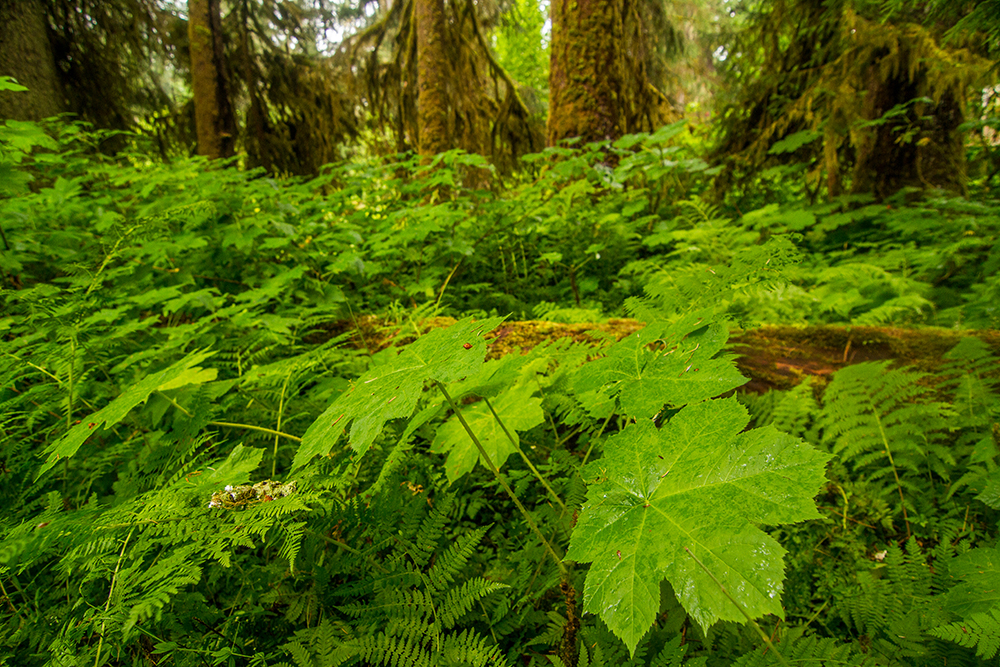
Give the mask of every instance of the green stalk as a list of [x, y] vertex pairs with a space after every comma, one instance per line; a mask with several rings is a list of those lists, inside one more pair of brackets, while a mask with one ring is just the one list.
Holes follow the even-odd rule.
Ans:
[[584, 457], [580, 466], [582, 468], [587, 462], [592, 452], [594, 445], [603, 433], [612, 417], [616, 414], [612, 411], [605, 420], [598, 432], [591, 439], [590, 445]]
[[277, 419], [275, 430], [271, 478], [273, 479], [276, 475], [276, 468], [278, 451], [279, 437], [281, 430], [281, 425], [283, 413], [284, 400], [288, 385], [291, 375], [290, 371], [283, 384], [281, 394], [279, 400]]
[[[108, 612], [116, 585], [118, 575], [122, 561], [124, 557], [127, 546], [134, 531], [134, 527], [129, 533], [124, 543], [112, 577], [111, 584], [107, 600], [104, 609], [105, 614]], [[104, 638], [106, 623], [106, 618], [102, 623], [99, 643], [95, 659], [95, 667], [100, 664], [100, 657]]]
[[[903, 491], [899, 475], [892, 456], [889, 443], [882, 420], [879, 414], [878, 409], [873, 400], [869, 397], [869, 403], [872, 409], [872, 415], [876, 421], [886, 454], [893, 472], [897, 488], [901, 502], [902, 511], [907, 532], [907, 538], [911, 537], [911, 529], [905, 504]], [[845, 518], [846, 516], [846, 507], [845, 509]]]
[[756, 630], [769, 650], [773, 651], [778, 661], [786, 667], [792, 667], [777, 650], [766, 633], [760, 627], [756, 622], [732, 596], [725, 587], [693, 552], [685, 545], [684, 550], [705, 572], [716, 584], [727, 598], [728, 598], [746, 619], [749, 624]]
[[518, 498], [498, 468], [489, 456], [478, 438], [466, 421], [459, 408], [448, 393], [442, 383], [435, 381], [435, 383], [455, 413], [466, 432], [475, 445], [481, 457], [505, 491], [512, 500], [527, 522], [530, 528], [541, 541], [556, 564], [563, 575], [569, 573], [567, 568], [550, 543], [544, 536], [537, 525]]
[[[216, 421], [211, 421], [206, 424], [209, 426], [215, 426], [253, 430], [269, 434], [286, 438], [300, 443], [302, 438], [276, 430], [258, 426], [247, 424]], [[159, 391], [155, 392], [187, 416], [192, 417], [192, 413], [179, 404], [175, 400]]]
[[302, 440], [300, 437], [272, 429], [246, 424], [215, 421], [207, 422], [207, 426], [215, 426], [253, 430], [282, 437], [298, 442]]
[[523, 452], [516, 441], [503, 422], [488, 399], [484, 398], [486, 405], [512, 445], [527, 465], [536, 478], [545, 488], [558, 505], [561, 507], [564, 513], [568, 511], [567, 507], [550, 485]]

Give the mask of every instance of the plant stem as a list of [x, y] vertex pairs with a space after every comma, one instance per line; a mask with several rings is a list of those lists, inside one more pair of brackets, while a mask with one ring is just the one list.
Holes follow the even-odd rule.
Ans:
[[547, 539], [543, 535], [535, 522], [509, 485], [505, 478], [491, 459], [478, 438], [466, 421], [458, 406], [450, 396], [442, 383], [435, 381], [435, 383], [455, 413], [466, 432], [477, 448], [480, 456], [490, 470], [526, 520], [530, 528], [542, 542], [548, 552], [555, 562], [562, 574], [566, 574], [568, 569]]
[[769, 650], [773, 651], [777, 660], [786, 667], [792, 667], [777, 650], [766, 633], [760, 627], [756, 622], [732, 596], [725, 587], [693, 552], [685, 545], [684, 550], [705, 572], [711, 578], [724, 594], [736, 607], [758, 633]]
[[[112, 578], [108, 596], [104, 610], [105, 614], [108, 612], [111, 602], [117, 581], [117, 576], [128, 544], [135, 529], [134, 526], [129, 532], [124, 543], [117, 562]], [[100, 664], [100, 658], [106, 626], [106, 620], [102, 620], [101, 634], [97, 651], [95, 658], [95, 667]]]
[[598, 439], [603, 433], [612, 417], [616, 414], [612, 411], [605, 420], [598, 432], [591, 439], [590, 444], [581, 464], [581, 468], [586, 464], [592, 452], [594, 445]]
[[523, 452], [516, 441], [503, 422], [488, 399], [484, 397], [484, 401], [499, 425], [512, 445], [527, 465], [534, 475], [545, 488], [558, 505], [561, 507], [564, 513], [568, 511], [567, 507], [545, 478], [539, 472], [527, 456]]
[[[233, 428], [238, 428], [258, 431], [286, 438], [297, 442], [301, 442], [301, 438], [281, 431], [253, 425], [247, 424], [216, 421], [210, 421], [205, 425]], [[192, 413], [186, 409], [170, 397], [159, 391], [155, 392], [166, 400], [172, 405], [188, 417], [193, 417]]]
[[290, 434], [267, 428], [246, 424], [215, 421], [207, 422], [207, 426], [217, 426], [233, 428], [238, 428], [252, 430], [283, 437], [297, 442], [301, 442], [302, 438]]
[[288, 373], [283, 384], [280, 397], [279, 402], [274, 442], [271, 479], [276, 476], [276, 470], [278, 450], [279, 436], [283, 414], [284, 402], [288, 384], [291, 377], [291, 372]]
[[877, 424], [887, 457], [891, 466], [901, 503], [902, 511], [907, 532], [907, 538], [911, 537], [911, 529], [909, 521], [902, 487], [898, 472], [891, 453], [889, 443], [881, 417], [877, 408], [873, 400], [869, 397], [869, 403], [872, 409], [872, 414]]
[[3, 583], [3, 579], [0, 577], [0, 590], [3, 594], [4, 598], [8, 604], [11, 610], [18, 618], [22, 627], [26, 624], [26, 620], [22, 618], [20, 612], [15, 606]]

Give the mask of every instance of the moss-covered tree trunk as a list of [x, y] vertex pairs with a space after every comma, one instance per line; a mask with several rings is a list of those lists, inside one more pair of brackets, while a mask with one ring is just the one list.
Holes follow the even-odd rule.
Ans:
[[13, 77], [30, 90], [23, 92], [0, 91], [0, 119], [38, 120], [58, 114], [66, 109], [46, 23], [47, 19], [42, 0], [0, 0], [0, 75]]
[[218, 0], [188, 0], [188, 22], [192, 81], [198, 149], [198, 153], [212, 159], [233, 156], [236, 134], [236, 124], [230, 100], [228, 80], [224, 64], [220, 6]]
[[428, 157], [452, 149], [452, 134], [449, 127], [449, 92], [450, 69], [445, 40], [446, 20], [443, 0], [414, 0], [417, 37], [418, 135], [418, 150], [421, 156]]
[[[940, 90], [933, 104], [915, 101], [927, 94], [927, 73], [921, 65], [910, 71], [901, 71], [886, 77], [881, 63], [877, 59], [869, 65], [862, 113], [865, 119], [876, 124], [858, 132], [855, 142], [856, 158], [853, 174], [852, 190], [857, 193], [873, 193], [881, 200], [906, 187], [924, 188], [933, 187], [964, 194], [966, 173], [964, 137], [957, 129], [964, 120], [962, 110], [951, 91]], [[914, 56], [910, 55], [901, 59], [908, 63]]]
[[547, 140], [551, 146], [564, 139], [578, 136], [585, 142], [619, 138], [625, 131], [625, 77], [623, 53], [623, 0], [552, 0], [550, 7], [552, 26], [549, 85], [550, 95]]

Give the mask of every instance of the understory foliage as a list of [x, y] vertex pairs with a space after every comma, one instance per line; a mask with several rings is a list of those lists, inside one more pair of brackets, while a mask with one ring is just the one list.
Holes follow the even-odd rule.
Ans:
[[[199, 160], [153, 163], [137, 154], [114, 161], [93, 150], [102, 137], [79, 126], [8, 122], [0, 131], [0, 503], [0, 665], [98, 665], [557, 665], [976, 665], [995, 658], [999, 624], [996, 522], [1000, 502], [998, 358], [972, 331], [933, 369], [916, 370], [879, 362], [856, 364], [782, 392], [750, 395], [727, 347], [731, 327], [773, 322], [996, 324], [997, 204], [934, 197], [885, 205], [854, 196], [822, 205], [776, 204], [740, 214], [702, 199], [710, 169], [693, 155], [694, 134], [679, 124], [603, 146], [548, 150], [504, 187], [469, 187], [486, 163], [457, 151], [424, 166], [412, 158], [352, 163], [311, 179], [283, 180]], [[643, 322], [626, 337], [553, 340], [519, 352], [508, 345], [512, 318], [588, 322], [621, 314]]]

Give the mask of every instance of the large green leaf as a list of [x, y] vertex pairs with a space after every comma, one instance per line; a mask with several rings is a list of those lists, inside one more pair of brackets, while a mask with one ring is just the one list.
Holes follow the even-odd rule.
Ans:
[[734, 398], [701, 402], [683, 409], [660, 429], [649, 419], [633, 424], [607, 441], [603, 458], [585, 467], [585, 477], [593, 480], [572, 537], [568, 560], [592, 563], [585, 585], [585, 610], [599, 615], [632, 652], [653, 622], [659, 607], [660, 581], [668, 580], [688, 613], [705, 629], [720, 619], [742, 621], [744, 617], [691, 555], [696, 556], [750, 615], [782, 614], [783, 548], [758, 527], [819, 517], [812, 499], [824, 480], [824, 465], [830, 456], [770, 427], [741, 433], [749, 421], [747, 412]]
[[956, 557], [950, 564], [950, 575], [959, 581], [946, 595], [944, 605], [946, 609], [958, 615], [963, 619], [967, 619], [976, 613], [984, 613], [1000, 604], [1000, 549], [983, 547], [974, 549]]
[[718, 322], [706, 322], [697, 313], [674, 323], [656, 321], [612, 346], [604, 357], [586, 364], [577, 375], [574, 388], [581, 399], [590, 394], [598, 401], [607, 396], [617, 394], [623, 412], [630, 417], [653, 417], [665, 406], [678, 407], [720, 395], [747, 382], [728, 358], [719, 355], [728, 340], [728, 331], [725, 324]]
[[217, 463], [209, 468], [208, 474], [194, 476], [190, 478], [182, 477], [175, 482], [174, 486], [196, 494], [201, 494], [206, 502], [213, 492], [217, 491], [228, 485], [238, 485], [246, 483], [250, 478], [251, 474], [258, 468], [265, 453], [264, 449], [248, 447], [238, 444], [233, 449], [225, 460]]
[[[541, 408], [541, 398], [532, 396], [534, 388], [523, 386], [510, 389], [494, 401], [494, 408], [515, 441], [511, 443], [486, 403], [482, 401], [471, 407], [462, 409], [463, 416], [496, 466], [501, 467], [508, 456], [514, 453], [519, 442], [518, 431], [526, 431], [544, 422], [544, 414]], [[451, 483], [473, 469], [477, 461], [482, 463], [478, 450], [455, 415], [438, 429], [431, 448], [434, 452], [448, 452], [445, 468], [446, 475]]]
[[92, 433], [101, 430], [102, 426], [113, 426], [122, 420], [134, 407], [143, 402], [155, 391], [164, 391], [190, 385], [200, 384], [213, 381], [218, 373], [215, 369], [203, 369], [197, 366], [213, 353], [207, 352], [195, 352], [162, 371], [148, 375], [140, 381], [127, 389], [118, 397], [102, 409], [83, 419], [64, 436], [46, 448], [43, 453], [49, 455], [38, 472], [36, 478], [42, 475], [56, 464], [60, 459], [73, 456]]
[[329, 453], [349, 423], [351, 424], [349, 443], [357, 453], [365, 453], [388, 420], [410, 417], [428, 379], [447, 383], [478, 372], [485, 356], [486, 343], [482, 335], [498, 326], [504, 319], [498, 317], [476, 321], [466, 318], [445, 329], [435, 329], [399, 351], [395, 358], [370, 370], [349, 389], [338, 397], [307, 430], [293, 462], [293, 469], [302, 466], [315, 456]]

